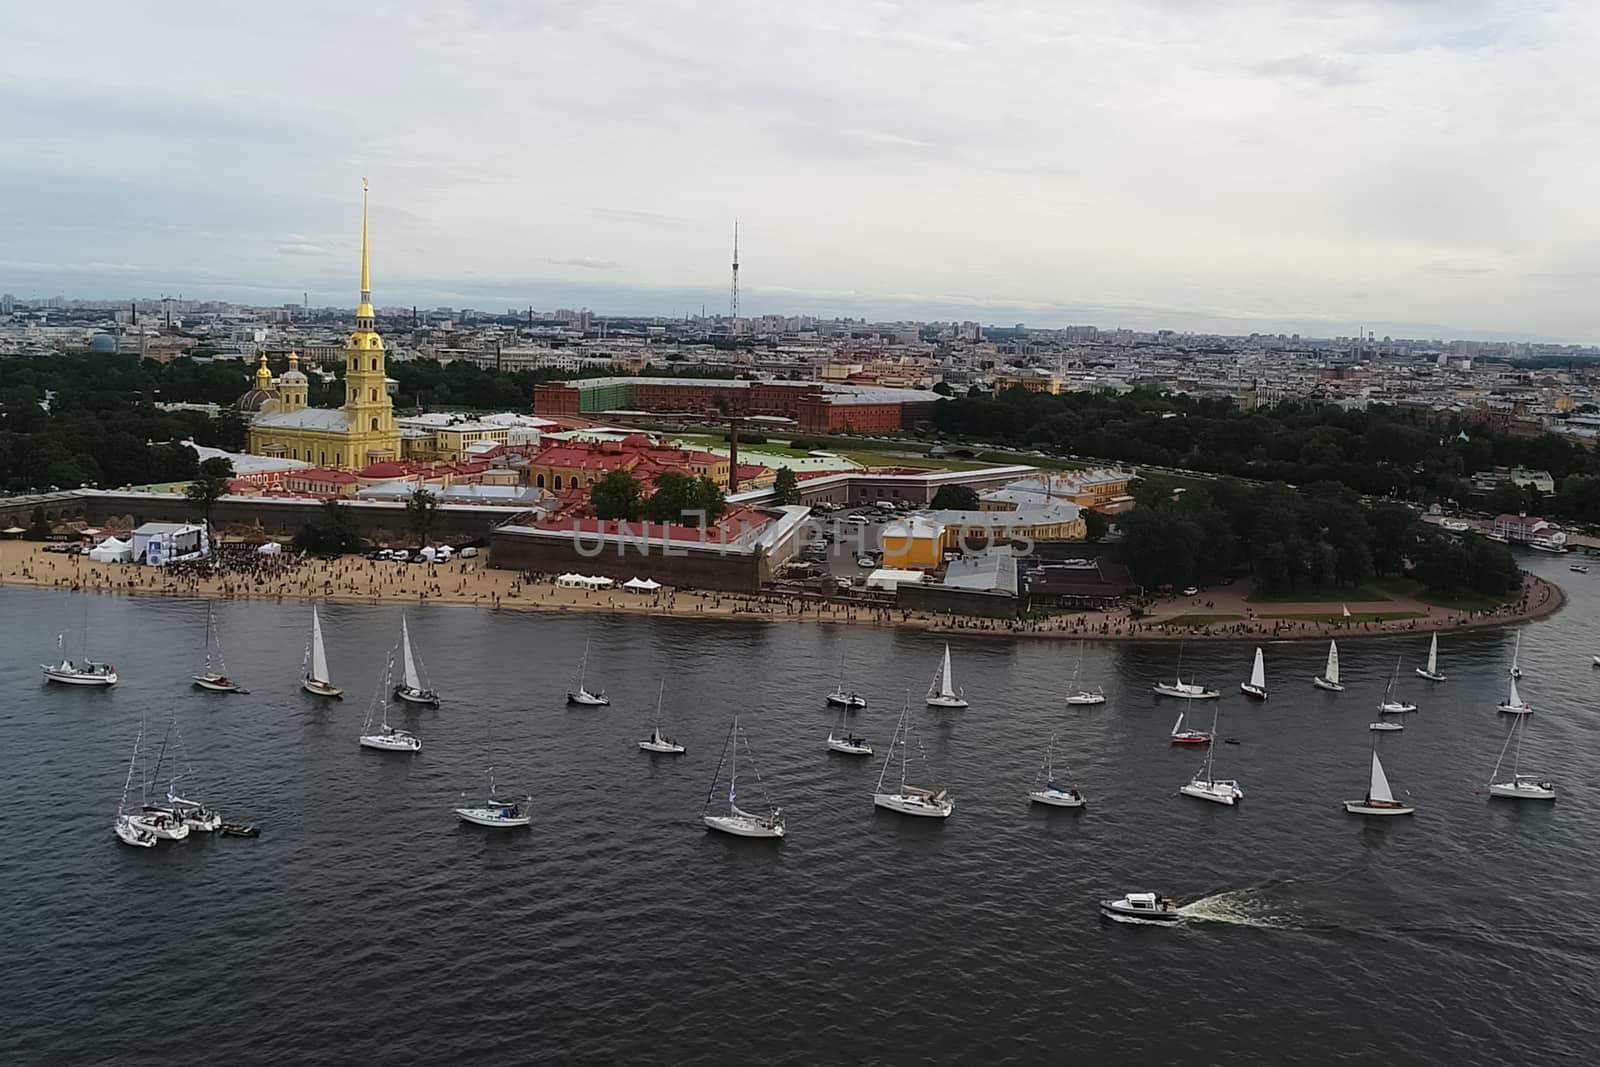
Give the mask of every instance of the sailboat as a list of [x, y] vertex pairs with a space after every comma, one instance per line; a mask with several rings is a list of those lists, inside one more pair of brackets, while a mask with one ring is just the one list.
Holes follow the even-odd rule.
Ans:
[[1210, 744], [1213, 736], [1207, 732], [1183, 729], [1184, 713], [1181, 711], [1169, 735], [1172, 744]]
[[604, 689], [597, 693], [593, 693], [587, 690], [585, 686], [586, 665], [589, 652], [589, 641], [586, 640], [584, 652], [575, 684], [567, 693], [567, 703], [585, 706], [609, 706], [610, 701], [604, 694]]
[[1438, 672], [1438, 641], [1437, 632], [1433, 632], [1431, 639], [1426, 667], [1415, 668], [1415, 672], [1418, 676], [1434, 682], [1442, 682], [1446, 680], [1445, 676]]
[[1232, 806], [1244, 795], [1235, 780], [1215, 780], [1213, 767], [1217, 718], [1221, 706], [1215, 708], [1207, 755], [1201, 770], [1186, 784], [1180, 787], [1180, 793], [1200, 799]]
[[1340, 666], [1336, 641], [1331, 639], [1325, 669], [1322, 675], [1314, 678], [1313, 685], [1317, 688], [1335, 692], [1341, 692], [1345, 689], [1340, 683], [1339, 677]]
[[940, 668], [930, 685], [926, 699], [926, 705], [933, 707], [956, 708], [966, 708], [970, 705], [964, 699], [964, 690], [957, 689], [953, 683], [949, 646], [946, 643]]
[[1503, 713], [1519, 716], [1524, 716], [1532, 713], [1532, 706], [1520, 697], [1517, 685], [1517, 680], [1514, 676], [1509, 679], [1509, 691], [1505, 700], [1499, 704], [1497, 710]]
[[1183, 647], [1180, 642], [1177, 672], [1173, 683], [1159, 682], [1152, 688], [1159, 695], [1168, 696], [1184, 699], [1216, 699], [1219, 695], [1218, 691], [1209, 689], [1192, 682], [1186, 683], [1181, 680], [1181, 666]]
[[839, 682], [834, 691], [827, 695], [826, 700], [829, 705], [841, 707], [850, 710], [862, 709], [867, 705], [867, 701], [854, 690], [846, 690], [845, 685], [845, 659], [844, 654], [841, 650], [840, 662]]
[[1520, 630], [1518, 630], [1515, 636], [1515, 640], [1513, 658], [1510, 670], [1510, 674], [1513, 679], [1522, 679], [1522, 672], [1519, 666], [1520, 644]]
[[335, 699], [342, 699], [342, 690], [331, 684], [317, 607], [313, 605], [312, 627], [304, 659], [302, 688], [313, 695]]
[[1267, 699], [1267, 690], [1265, 680], [1263, 649], [1256, 647], [1251, 676], [1248, 682], [1240, 682], [1240, 689], [1246, 695], [1263, 701]]
[[662, 734], [660, 725], [662, 701], [664, 696], [664, 678], [659, 686], [655, 722], [650, 738], [638, 742], [638, 747], [642, 750], [654, 753], [667, 754], [684, 754], [685, 747], [674, 739]]
[[419, 657], [415, 653], [410, 639], [406, 616], [402, 612], [401, 642], [402, 654], [403, 684], [394, 687], [394, 696], [403, 701], [437, 708], [440, 703], [439, 694], [430, 686], [426, 684]]
[[165, 805], [144, 804], [144, 817], [163, 816], [172, 823], [182, 823], [189, 831], [214, 832], [224, 826], [220, 813], [207, 809], [201, 801], [178, 792], [180, 782], [194, 779], [195, 775], [174, 713], [160, 751], [155, 769], [150, 776], [152, 782], [159, 781], [169, 744], [176, 740], [175, 768], [182, 759], [182, 772], [175, 771], [169, 780], [165, 796]]
[[[906, 784], [906, 776], [911, 726], [909, 715], [909, 696], [907, 696], [874, 795], [875, 806], [914, 816], [940, 818], [947, 818], [953, 811], [954, 805], [944, 790], [934, 791]], [[898, 791], [890, 793], [884, 793], [884, 781], [892, 761], [897, 744], [901, 751], [900, 780]]]
[[486, 716], [485, 736], [486, 740], [485, 750], [487, 786], [486, 800], [482, 805], [454, 808], [459, 819], [464, 822], [493, 829], [518, 829], [528, 827], [531, 823], [531, 796], [526, 798], [526, 803], [499, 799], [492, 758], [492, 743], [489, 736], [489, 720]]
[[1414, 712], [1418, 709], [1414, 704], [1395, 698], [1393, 691], [1396, 685], [1401, 661], [1397, 658], [1395, 669], [1390, 681], [1385, 691], [1384, 697], [1378, 706], [1379, 714], [1398, 714]]
[[114, 665], [95, 661], [88, 657], [88, 606], [86, 600], [82, 633], [83, 658], [75, 662], [66, 656], [64, 649], [64, 634], [58, 634], [57, 647], [61, 657], [58, 664], [40, 664], [46, 682], [69, 685], [95, 687], [109, 687], [117, 684], [118, 676]]
[[200, 673], [191, 677], [195, 687], [206, 691], [242, 694], [248, 692], [227, 675], [220, 639], [220, 633], [217, 628], [212, 607], [208, 604], [207, 618], [205, 662]]
[[[734, 717], [723, 755], [714, 774], [702, 812], [702, 820], [708, 829], [742, 837], [780, 839], [786, 835], [786, 829], [782, 808], [772, 807], [756, 771], [756, 778], [769, 812], [765, 815], [757, 815], [741, 809], [736, 802], [737, 784], [737, 753], [739, 741], [743, 736], [739, 730], [737, 716]], [[726, 814], [711, 814], [711, 803], [724, 760], [730, 763], [730, 781], [728, 795], [728, 809]], [[753, 766], [753, 753], [745, 736], [746, 750]]]
[[[1071, 785], [1058, 785], [1053, 770], [1053, 748], [1057, 737], [1053, 734], [1050, 740], [1044, 765], [1035, 779], [1034, 786], [1028, 793], [1031, 802], [1059, 807], [1080, 808], [1085, 806], [1085, 799], [1079, 790]], [[1043, 779], [1045, 787], [1039, 788], [1040, 775]]]
[[142, 727], [136, 738], [131, 757], [122, 797], [119, 803], [114, 823], [114, 835], [125, 844], [137, 847], [150, 848], [156, 844], [156, 838], [154, 834], [135, 823], [130, 815], [124, 814], [133, 775], [138, 756], [139, 745], [142, 735]]
[[1106, 698], [1102, 689], [1098, 686], [1091, 689], [1083, 689], [1078, 687], [1078, 679], [1083, 661], [1084, 642], [1080, 640], [1080, 647], [1077, 665], [1075, 666], [1071, 688], [1064, 702], [1070, 706], [1091, 706], [1105, 704]]
[[1414, 813], [1414, 807], [1396, 801], [1378, 755], [1377, 735], [1373, 734], [1370, 779], [1367, 795], [1361, 800], [1348, 800], [1343, 803], [1348, 813], [1370, 816], [1387, 816], [1410, 815]]
[[[412, 753], [419, 751], [422, 744], [421, 739], [408, 731], [391, 727], [387, 721], [388, 698], [391, 691], [394, 662], [394, 654], [392, 650], [386, 658], [384, 672], [373, 702], [369, 704], [359, 737], [359, 746], [384, 751]], [[377, 730], [373, 730], [373, 710], [379, 710], [380, 718]]]
[[[1538, 776], [1520, 774], [1520, 751], [1526, 718], [1519, 716], [1513, 719], [1492, 775], [1489, 787], [1490, 796], [1514, 799], [1555, 800], [1555, 787], [1553, 783]], [[1500, 773], [1507, 747], [1511, 745], [1514, 736], [1516, 744], [1513, 753], [1513, 773], [1510, 779], [1505, 781], [1499, 780]]]
[[858, 737], [848, 728], [847, 721], [850, 707], [841, 705], [839, 715], [838, 736], [831, 727], [826, 743], [829, 751], [850, 755], [871, 756], [874, 750], [864, 737]]

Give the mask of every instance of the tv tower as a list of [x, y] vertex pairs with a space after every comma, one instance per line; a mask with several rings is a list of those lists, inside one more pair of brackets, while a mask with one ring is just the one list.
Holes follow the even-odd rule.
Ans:
[[730, 302], [730, 318], [736, 320], [739, 316], [739, 299], [738, 276], [739, 271], [738, 248], [738, 223], [735, 219]]

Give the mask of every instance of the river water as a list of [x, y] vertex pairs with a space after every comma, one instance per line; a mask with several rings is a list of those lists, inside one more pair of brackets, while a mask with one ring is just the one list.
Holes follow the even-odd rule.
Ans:
[[[1533, 703], [1521, 766], [1557, 779], [1557, 804], [1489, 802], [1485, 788], [1507, 725], [1496, 712], [1512, 647], [1510, 631], [1442, 634], [1443, 686], [1414, 678], [1427, 635], [1341, 641], [1346, 694], [1313, 691], [1324, 645], [1266, 645], [1271, 700], [1262, 707], [1238, 695], [1252, 647], [1199, 642], [1184, 649], [1184, 673], [1221, 689], [1217, 776], [1238, 778], [1247, 798], [1230, 810], [1175, 795], [1203, 756], [1166, 743], [1178, 707], [1148, 688], [1176, 668], [1174, 643], [1089, 645], [1082, 680], [1106, 687], [1105, 707], [1067, 710], [1060, 701], [1079, 653], [1071, 642], [953, 637], [950, 650], [971, 709], [940, 713], [921, 706], [943, 639], [860, 628], [410, 609], [411, 629], [445, 707], [395, 715], [425, 740], [413, 758], [358, 749], [355, 737], [399, 624], [399, 607], [325, 606], [322, 621], [343, 704], [321, 705], [296, 688], [310, 612], [301, 604], [219, 603], [229, 670], [253, 691], [235, 698], [191, 692], [206, 605], [0, 588], [0, 800], [5, 1062], [141, 1063], [252, 1062], [961, 1063], [1594, 1063], [1600, 945], [1596, 692], [1600, 582], [1542, 556], [1524, 562], [1569, 589], [1567, 610], [1522, 632], [1523, 695]], [[200, 796], [264, 833], [129, 849], [109, 829], [141, 718], [151, 762], [175, 713]], [[751, 738], [760, 784], [741, 761], [741, 798], [759, 807], [761, 785], [788, 814], [790, 837], [779, 845], [707, 834], [698, 820], [734, 712]], [[956, 814], [936, 824], [874, 811], [870, 796], [906, 691], [926, 758], [912, 779], [950, 789]], [[1339, 806], [1365, 791], [1372, 710], [1399, 655], [1402, 691], [1423, 709], [1380, 743], [1391, 780], [1418, 808], [1415, 818], [1364, 822]], [[119, 665], [122, 683], [107, 693], [42, 686], [39, 671], [61, 629], [73, 651], [87, 619], [90, 651]], [[481, 790], [489, 752], [504, 794], [532, 794], [532, 831], [500, 835], [459, 824], [450, 809]], [[870, 707], [853, 718], [881, 758], [857, 761], [823, 751], [841, 647]], [[1192, 921], [1168, 930], [1103, 923], [1095, 900], [1146, 887], [1191, 903]], [[1025, 798], [1052, 734], [1090, 804], [1085, 812], [1030, 810]], [[612, 695], [610, 709], [568, 710], [562, 697], [587, 640], [590, 682]], [[676, 760], [638, 752], [665, 678], [664, 722], [689, 748]]]

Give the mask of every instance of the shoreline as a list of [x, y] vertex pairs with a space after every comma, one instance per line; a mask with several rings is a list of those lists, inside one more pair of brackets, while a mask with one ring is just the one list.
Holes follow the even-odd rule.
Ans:
[[[203, 577], [173, 569], [93, 562], [86, 557], [45, 553], [37, 542], [0, 541], [0, 584], [112, 595], [237, 601], [429, 604], [551, 614], [595, 612], [618, 616], [739, 621], [817, 623], [992, 637], [1107, 641], [1321, 641], [1338, 637], [1404, 635], [1423, 631], [1503, 628], [1554, 615], [1566, 605], [1566, 594], [1559, 584], [1524, 573], [1523, 595], [1511, 611], [1461, 612], [1404, 600], [1352, 605], [1353, 614], [1405, 611], [1415, 617], [1382, 621], [1328, 622], [1265, 617], [1235, 593], [1217, 599], [1177, 598], [1160, 604], [1154, 617], [1131, 621], [1124, 612], [1063, 614], [1041, 619], [952, 618], [877, 606], [802, 599], [774, 594], [736, 594], [666, 588], [649, 595], [556, 588], [551, 580], [528, 581], [516, 572], [488, 568], [482, 558], [439, 565], [400, 565], [347, 556], [331, 561], [266, 556], [252, 562], [254, 570]], [[1260, 604], [1276, 615], [1334, 613], [1331, 604]], [[1207, 612], [1239, 617], [1196, 626], [1171, 621]]]

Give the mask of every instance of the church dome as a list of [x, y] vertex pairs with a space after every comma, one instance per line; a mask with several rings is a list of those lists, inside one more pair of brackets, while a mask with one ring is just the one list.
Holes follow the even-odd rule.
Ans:
[[262, 353], [254, 378], [253, 387], [239, 398], [235, 405], [235, 410], [244, 413], [257, 413], [269, 402], [279, 399], [279, 395], [274, 385], [270, 369], [268, 368], [266, 355]]
[[288, 368], [278, 379], [278, 386], [308, 384], [308, 379], [298, 368], [298, 354], [292, 351], [288, 357], [289, 364]]
[[117, 339], [111, 334], [102, 332], [95, 335], [91, 338], [88, 347], [89, 352], [96, 354], [114, 354], [117, 350]]

